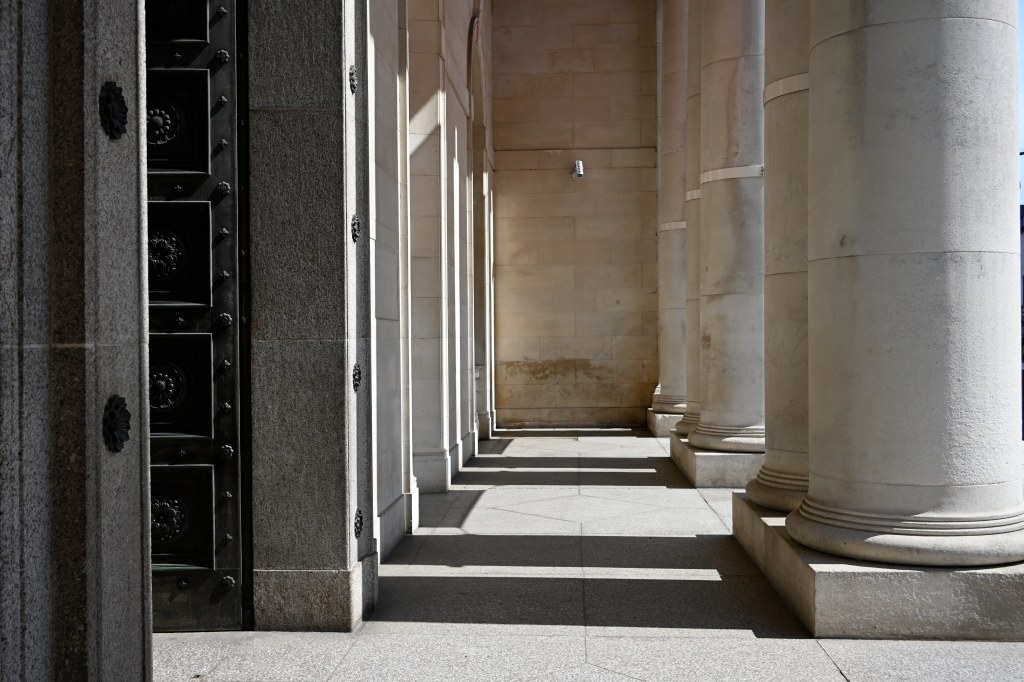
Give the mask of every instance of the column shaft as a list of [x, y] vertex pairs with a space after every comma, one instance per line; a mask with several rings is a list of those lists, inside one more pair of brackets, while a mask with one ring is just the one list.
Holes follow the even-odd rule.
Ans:
[[765, 411], [766, 429], [765, 460], [756, 478], [746, 486], [752, 500], [767, 508], [790, 512], [798, 506], [807, 488], [807, 148], [809, 0], [766, 0], [765, 77], [764, 105], [765, 127]]
[[661, 133], [659, 141], [659, 214], [658, 255], [659, 372], [660, 390], [656, 392], [652, 407], [655, 413], [682, 415], [686, 408], [687, 369], [685, 347], [686, 341], [685, 280], [687, 237], [685, 220], [687, 63], [686, 34], [687, 0], [664, 0], [662, 20], [663, 28], [661, 82]]
[[763, 320], [763, 162], [764, 0], [724, 0], [705, 4], [702, 14], [701, 127], [701, 274], [700, 278], [701, 370], [701, 414], [699, 424], [688, 435], [692, 448], [734, 452], [762, 452], [764, 447]]
[[685, 307], [686, 325], [690, 332], [686, 337], [686, 364], [690, 371], [686, 375], [686, 387], [687, 405], [684, 417], [676, 426], [678, 433], [686, 435], [698, 423], [701, 409], [700, 334], [700, 225], [701, 83], [701, 10], [702, 0], [689, 0], [687, 31], [687, 91], [685, 201], [685, 216], [687, 227], [687, 235], [685, 275]]
[[1020, 248], [1014, 228], [1017, 212], [1017, 140], [1016, 5], [1009, 0], [984, 3], [895, 3], [860, 0], [840, 3], [814, 3], [811, 12], [808, 284], [810, 483], [806, 499], [786, 521], [791, 536], [807, 546], [856, 559], [919, 565], [984, 565], [1024, 560], [1024, 521], [1020, 453], [1021, 393], [1017, 366]]

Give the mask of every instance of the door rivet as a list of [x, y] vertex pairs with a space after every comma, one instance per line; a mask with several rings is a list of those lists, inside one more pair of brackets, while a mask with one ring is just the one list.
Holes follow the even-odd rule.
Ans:
[[224, 460], [229, 460], [233, 459], [235, 453], [234, 448], [230, 445], [222, 445], [220, 449], [221, 455]]
[[188, 579], [184, 578], [180, 578], [176, 583], [178, 588], [183, 590], [189, 588], [189, 583]]
[[217, 184], [217, 190], [221, 195], [227, 195], [231, 193], [231, 185], [227, 182], [223, 181]]
[[215, 55], [216, 60], [222, 63], [227, 63], [230, 59], [230, 54], [225, 50], [218, 50]]

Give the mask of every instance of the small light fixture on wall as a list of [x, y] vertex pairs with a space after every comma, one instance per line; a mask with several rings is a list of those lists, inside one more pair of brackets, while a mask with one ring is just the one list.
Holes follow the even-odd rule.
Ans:
[[583, 178], [584, 174], [583, 160], [576, 160], [572, 169], [571, 173], [574, 178]]

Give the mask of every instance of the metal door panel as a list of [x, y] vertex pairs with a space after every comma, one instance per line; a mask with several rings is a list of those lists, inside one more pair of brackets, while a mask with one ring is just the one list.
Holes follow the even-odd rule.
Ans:
[[197, 305], [208, 307], [212, 306], [212, 255], [211, 204], [207, 201], [165, 201], [161, 202], [149, 202], [148, 269], [149, 296], [151, 305]]
[[220, 0], [211, 6], [204, 0], [147, 0], [147, 137], [149, 202], [150, 402], [154, 629], [158, 631], [239, 629], [247, 625], [249, 577], [242, 511], [248, 505], [242, 476], [248, 461], [239, 407], [248, 403], [242, 389], [248, 384], [239, 350], [244, 341], [242, 313], [246, 292], [241, 288], [240, 245], [245, 243], [239, 199], [239, 111], [236, 63], [237, 28], [245, 23], [235, 15], [235, 0]]

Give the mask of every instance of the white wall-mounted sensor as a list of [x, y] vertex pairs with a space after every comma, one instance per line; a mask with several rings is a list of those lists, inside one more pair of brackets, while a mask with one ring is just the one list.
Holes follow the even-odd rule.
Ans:
[[572, 172], [573, 177], [578, 178], [583, 178], [584, 174], [583, 160], [576, 160], [573, 167]]

